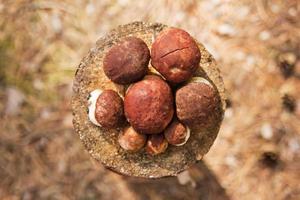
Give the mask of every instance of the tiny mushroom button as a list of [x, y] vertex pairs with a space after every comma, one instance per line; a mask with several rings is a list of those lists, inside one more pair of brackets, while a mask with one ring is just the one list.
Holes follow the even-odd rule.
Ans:
[[168, 143], [173, 145], [176, 146], [181, 146], [185, 144], [188, 140], [190, 136], [190, 129], [186, 126], [181, 123], [177, 120], [175, 120], [165, 129], [164, 133], [166, 140], [167, 138]]
[[147, 137], [145, 136], [147, 135], [137, 133], [132, 127], [128, 127], [121, 133], [120, 134], [118, 138], [118, 141], [120, 145], [123, 149], [128, 151], [135, 152], [141, 149], [142, 149], [146, 142]]
[[155, 155], [161, 154], [161, 153], [165, 152], [168, 146], [168, 143], [163, 134], [154, 134], [149, 136], [146, 146], [146, 152], [150, 155], [154, 156]]

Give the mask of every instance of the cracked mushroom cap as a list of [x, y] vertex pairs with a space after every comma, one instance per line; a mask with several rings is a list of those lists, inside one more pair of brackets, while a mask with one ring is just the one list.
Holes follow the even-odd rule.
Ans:
[[151, 52], [151, 63], [154, 68], [158, 71], [170, 82], [175, 84], [183, 82], [187, 80], [192, 77], [194, 73], [198, 68], [201, 56], [200, 51], [197, 44], [191, 36], [185, 31], [181, 29], [175, 28], [168, 28], [160, 33], [152, 45]]

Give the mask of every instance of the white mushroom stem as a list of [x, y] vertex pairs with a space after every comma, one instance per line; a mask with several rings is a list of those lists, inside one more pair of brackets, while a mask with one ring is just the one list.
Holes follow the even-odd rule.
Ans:
[[92, 91], [90, 94], [88, 101], [88, 112], [89, 110], [88, 114], [89, 120], [94, 124], [101, 127], [101, 126], [96, 119], [95, 114], [96, 109], [96, 105], [98, 97], [102, 94], [103, 91], [99, 89], [95, 89], [97, 90]]
[[206, 79], [202, 77], [193, 77], [190, 81], [190, 83], [196, 83], [194, 82], [199, 83], [204, 83], [210, 86], [212, 86], [210, 82]]
[[125, 92], [125, 95], [127, 93], [130, 88], [131, 88], [133, 84], [130, 84], [127, 88]]
[[190, 136], [190, 129], [186, 126], [185, 126], [187, 131], [186, 138], [185, 136], [185, 141], [179, 144], [173, 145], [176, 146], [181, 146], [185, 144], [188, 140]]

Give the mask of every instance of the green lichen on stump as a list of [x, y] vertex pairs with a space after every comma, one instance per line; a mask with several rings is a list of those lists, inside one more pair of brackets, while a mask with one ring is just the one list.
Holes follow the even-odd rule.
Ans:
[[[157, 178], [167, 176], [174, 176], [202, 158], [204, 154], [206, 154], [213, 143], [218, 133], [222, 121], [225, 108], [225, 92], [224, 85], [215, 61], [211, 54], [206, 50], [202, 44], [198, 43], [201, 54], [201, 61], [195, 76], [200, 76], [208, 79], [217, 90], [220, 98], [220, 107], [217, 113], [215, 113], [215, 123], [205, 129], [197, 130], [192, 130], [190, 139], [185, 145], [178, 147], [169, 145], [167, 151], [162, 154], [155, 156], [148, 155], [145, 150], [135, 153], [127, 152], [120, 147], [117, 141], [117, 137], [119, 133], [124, 127], [112, 130], [108, 130], [95, 126], [89, 121], [87, 113], [88, 103], [87, 98], [89, 93], [95, 89], [112, 89], [123, 95], [127, 86], [118, 85], [113, 83], [105, 76], [102, 63], [104, 55], [110, 48], [114, 44], [126, 37], [131, 36], [135, 36], [140, 38], [145, 41], [149, 48], [158, 33], [168, 27], [164, 25], [156, 23], [152, 24], [141, 22], [136, 22], [126, 25], [120, 26], [96, 42], [96, 46], [83, 58], [76, 72], [73, 88], [72, 108], [74, 117], [73, 122], [76, 133], [78, 134], [85, 147], [89, 152], [93, 158], [102, 163], [105, 167], [122, 174], [130, 176], [150, 178]], [[149, 63], [150, 71], [154, 70]]]

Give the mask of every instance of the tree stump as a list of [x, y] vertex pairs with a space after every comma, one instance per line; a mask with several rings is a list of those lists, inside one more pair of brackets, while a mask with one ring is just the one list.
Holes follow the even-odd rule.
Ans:
[[[157, 156], [151, 156], [146, 154], [145, 150], [135, 153], [127, 152], [120, 147], [117, 141], [118, 134], [122, 131], [124, 127], [117, 129], [105, 129], [95, 126], [89, 121], [87, 112], [88, 104], [87, 98], [90, 92], [96, 89], [112, 89], [124, 96], [127, 86], [118, 85], [109, 80], [104, 74], [102, 61], [105, 54], [113, 44], [117, 43], [125, 37], [134, 36], [141, 38], [150, 47], [155, 38], [158, 33], [167, 27], [166, 25], [155, 23], [134, 22], [129, 24], [120, 26], [98, 40], [95, 47], [90, 50], [88, 54], [84, 57], [79, 65], [75, 75], [73, 90], [72, 108], [74, 117], [73, 122], [75, 130], [86, 148], [92, 157], [101, 163], [106, 167], [120, 174], [137, 177], [152, 178], [156, 178], [168, 176], [175, 176], [180, 172], [186, 169], [191, 165], [202, 159], [203, 155], [206, 154], [213, 143], [218, 133], [222, 121], [225, 108], [225, 91], [223, 82], [215, 60], [202, 44], [198, 42], [199, 48], [201, 52], [201, 61], [195, 76], [203, 77], [210, 81], [218, 92], [220, 99], [220, 107], [216, 119], [215, 124], [204, 129], [198, 130], [192, 130], [190, 139], [185, 145], [178, 147], [169, 145], [167, 151]], [[154, 70], [153, 69], [149, 63], [150, 70]]]

